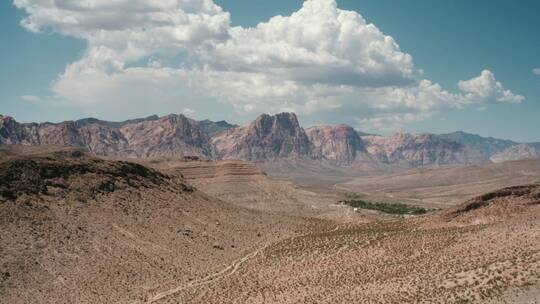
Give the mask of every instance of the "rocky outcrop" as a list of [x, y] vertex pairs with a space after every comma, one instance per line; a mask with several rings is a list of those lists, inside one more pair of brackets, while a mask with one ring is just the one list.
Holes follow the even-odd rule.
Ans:
[[443, 139], [433, 134], [423, 134], [415, 135], [403, 133], [397, 133], [390, 137], [374, 136], [368, 136], [362, 137], [369, 153], [383, 163], [403, 167], [414, 167], [435, 166], [457, 164], [471, 164], [486, 163], [490, 161], [478, 151], [470, 148], [459, 143]]
[[345, 125], [338, 125], [336, 126], [315, 126], [306, 129], [306, 133], [313, 147], [313, 154], [321, 156], [338, 166], [345, 166], [353, 164], [359, 154], [365, 155], [367, 152], [361, 138], [352, 127]]
[[272, 116], [263, 114], [250, 124], [246, 126], [233, 129], [213, 138], [212, 142], [215, 146], [219, 157], [223, 159], [238, 159], [254, 161], [258, 161], [271, 160], [279, 158], [311, 157], [312, 149], [310, 141], [303, 128], [301, 128], [295, 114], [291, 113], [283, 113]]

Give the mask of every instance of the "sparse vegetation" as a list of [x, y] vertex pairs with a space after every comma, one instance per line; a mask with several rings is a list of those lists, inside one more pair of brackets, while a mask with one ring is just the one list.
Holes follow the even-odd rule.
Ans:
[[[440, 213], [404, 220], [401, 215], [423, 214], [435, 210], [414, 206], [416, 202], [397, 195], [387, 196], [366, 192], [343, 194], [343, 190], [325, 195], [300, 188], [298, 192], [290, 184], [273, 181], [253, 165], [236, 161], [189, 163], [177, 158], [154, 165], [153, 169], [116, 160], [81, 155], [44, 153], [0, 158], [0, 209], [1, 249], [0, 294], [3, 302], [17, 304], [31, 298], [40, 298], [40, 303], [55, 303], [61, 298], [73, 303], [135, 302], [156, 303], [162, 302], [219, 303], [251, 302], [292, 303], [493, 303], [498, 300], [502, 303], [530, 302], [538, 298], [540, 279], [540, 246], [537, 241], [540, 223], [539, 184], [498, 190], [455, 206], [451, 204]], [[352, 207], [373, 210], [378, 212], [353, 212]], [[68, 292], [77, 286], [85, 286], [80, 293]], [[479, 208], [467, 208], [473, 202], [482, 202]], [[342, 197], [340, 209], [335, 207], [336, 197]], [[6, 190], [11, 197], [1, 198]], [[398, 214], [390, 219], [386, 214]]]
[[436, 210], [430, 209], [398, 203], [386, 203], [368, 202], [364, 200], [356, 198], [341, 201], [339, 202], [341, 203], [354, 208], [357, 208], [380, 211], [389, 214], [395, 214], [404, 215], [408, 214], [413, 215], [420, 215], [425, 214]]

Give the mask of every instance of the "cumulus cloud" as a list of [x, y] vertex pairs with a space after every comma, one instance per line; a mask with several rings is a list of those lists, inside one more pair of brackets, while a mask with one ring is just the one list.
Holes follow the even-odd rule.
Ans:
[[480, 76], [466, 81], [461, 81], [457, 84], [462, 92], [466, 93], [465, 98], [471, 102], [488, 101], [492, 100], [502, 102], [518, 103], [524, 100], [523, 96], [514, 94], [509, 90], [505, 89], [501, 83], [497, 81], [494, 74], [488, 70], [482, 71]]
[[533, 70], [533, 74], [540, 76], [540, 68], [534, 68]]
[[235, 27], [230, 30], [231, 38], [216, 45], [216, 49], [209, 54], [207, 60], [218, 67], [222, 66], [229, 70], [240, 70], [272, 74], [304, 84], [322, 83], [332, 85], [373, 86], [380, 86], [411, 83], [420, 72], [414, 67], [412, 57], [402, 51], [393, 38], [382, 33], [375, 25], [367, 23], [358, 13], [338, 9], [334, 0], [313, 0], [305, 2], [302, 8], [288, 17], [278, 16], [272, 18], [267, 22], [261, 23], [254, 28]]
[[[20, 24], [32, 32], [54, 32], [85, 40], [88, 46], [81, 59], [70, 64], [54, 83], [53, 92], [67, 102], [88, 107], [106, 107], [113, 103], [131, 104], [166, 103], [177, 102], [181, 108], [192, 109], [185, 101], [191, 99], [216, 101], [229, 106], [240, 114], [253, 115], [264, 112], [294, 111], [311, 118], [323, 118], [329, 121], [394, 127], [430, 117], [441, 110], [497, 102], [521, 102], [524, 98], [503, 87], [492, 72], [485, 70], [477, 78], [458, 82], [459, 91], [453, 93], [422, 77], [422, 70], [415, 66], [411, 55], [402, 51], [395, 40], [364, 19], [359, 13], [339, 9], [335, 0], [306, 0], [298, 11], [288, 16], [276, 16], [251, 28], [230, 26], [230, 15], [210, 0], [86, 0], [82, 1], [54, 0], [14, 0], [15, 5], [27, 13]], [[199, 108], [196, 113], [204, 117]]]
[[109, 73], [122, 71], [126, 63], [140, 60], [152, 55], [162, 55], [173, 56], [181, 52], [194, 52], [199, 48], [204, 49], [221, 40], [227, 39], [230, 20], [230, 15], [210, 0], [94, 0], [90, 1], [50, 0], [14, 0], [15, 6], [26, 11], [27, 15], [21, 22], [22, 26], [35, 33], [51, 31], [88, 41], [88, 47], [82, 59], [74, 63], [67, 68], [65, 75], [78, 74], [104, 71]]

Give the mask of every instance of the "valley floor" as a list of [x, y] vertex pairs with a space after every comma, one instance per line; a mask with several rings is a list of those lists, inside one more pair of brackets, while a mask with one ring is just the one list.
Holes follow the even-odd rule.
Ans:
[[[275, 180], [250, 163], [238, 161], [213, 162], [157, 160], [128, 163], [121, 160], [90, 157], [71, 150], [17, 152], [0, 160], [0, 303], [7, 303], [369, 303], [540, 303], [540, 186], [534, 185], [502, 190], [467, 201], [486, 192], [509, 186], [539, 182], [540, 166], [536, 163], [517, 162], [485, 167], [446, 168], [382, 174], [378, 176], [307, 177], [296, 176], [301, 182]], [[405, 218], [370, 210], [355, 210], [337, 202], [352, 194], [371, 201], [408, 203], [440, 209], [426, 215]], [[43, 185], [43, 192], [29, 193], [37, 185]], [[466, 175], [476, 182], [463, 180]]]

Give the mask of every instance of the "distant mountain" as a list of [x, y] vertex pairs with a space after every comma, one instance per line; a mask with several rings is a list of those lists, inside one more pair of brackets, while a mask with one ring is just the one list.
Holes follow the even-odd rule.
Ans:
[[381, 163], [404, 167], [416, 167], [435, 166], [459, 164], [471, 164], [490, 163], [489, 159], [478, 151], [466, 145], [443, 138], [437, 135], [427, 133], [423, 134], [415, 135], [403, 133], [397, 133], [390, 137], [374, 136], [365, 136], [361, 138], [366, 144], [368, 153], [376, 157]]
[[516, 160], [529, 159], [536, 159], [540, 158], [540, 150], [536, 149], [534, 145], [526, 144], [517, 144], [512, 146], [511, 146], [504, 150], [492, 156], [491, 159], [494, 162], [499, 162]]
[[498, 139], [490, 137], [485, 137], [460, 131], [455, 132], [446, 134], [441, 134], [440, 137], [446, 139], [460, 143], [466, 145], [479, 151], [487, 157], [490, 157], [518, 143], [510, 140], [506, 140]]
[[364, 156], [367, 154], [363, 141], [358, 134], [352, 127], [345, 125], [338, 125], [336, 126], [315, 126], [306, 129], [306, 133], [312, 144], [313, 154], [314, 155], [320, 156], [330, 161], [337, 166], [350, 165], [354, 163], [357, 157]]
[[206, 158], [213, 158], [213, 147], [211, 146], [209, 136], [200, 130], [197, 122], [182, 115], [176, 115], [172, 114], [155, 120], [145, 121], [127, 124], [121, 127], [120, 131], [128, 142], [128, 146], [130, 150], [130, 156], [143, 157], [157, 157], [196, 156]]
[[208, 136], [213, 137], [218, 135], [228, 130], [239, 127], [238, 125], [234, 125], [227, 122], [223, 120], [222, 121], [214, 122], [207, 119], [202, 121], [198, 121], [198, 125], [201, 131], [207, 134]]
[[139, 119], [122, 122], [109, 122], [92, 118], [75, 121], [69, 121], [58, 123], [18, 123], [12, 117], [0, 116], [0, 144], [43, 145], [72, 146], [84, 148], [94, 155], [117, 155], [131, 157], [168, 157], [197, 156], [207, 158], [213, 158], [213, 149], [208, 135], [200, 131], [196, 121], [189, 119], [182, 115], [171, 115], [160, 118], [155, 115], [144, 119]]
[[256, 161], [274, 160], [279, 158], [310, 157], [312, 152], [311, 144], [305, 130], [301, 127], [295, 114], [291, 113], [282, 113], [272, 116], [263, 114], [250, 124], [246, 126], [229, 130], [213, 138], [212, 142], [215, 146], [219, 157], [225, 159], [238, 159]]
[[528, 143], [527, 145], [534, 147], [537, 151], [540, 151], [540, 142], [535, 142], [537, 143]]
[[540, 143], [524, 144], [461, 132], [438, 135], [432, 134], [415, 134], [398, 133], [388, 137], [363, 133], [347, 125], [325, 126], [316, 126], [305, 129], [301, 127], [294, 113], [281, 113], [274, 115], [263, 114], [246, 126], [238, 126], [222, 121], [215, 122], [207, 120], [197, 122], [182, 115], [152, 116], [120, 122], [110, 122], [93, 118], [57, 123], [19, 123], [11, 117], [0, 115], [0, 145], [56, 145], [81, 147], [96, 155], [113, 155], [138, 158], [153, 157], [181, 158], [187, 156], [195, 156], [205, 159], [237, 159], [260, 162], [274, 161], [285, 159], [292, 161], [299, 159], [315, 162], [324, 162], [326, 166], [365, 168], [374, 169], [384, 167], [408, 168], [465, 164], [476, 164], [533, 158], [540, 158]]
[[119, 128], [125, 125], [130, 124], [138, 123], [146, 121], [154, 121], [159, 119], [159, 116], [155, 115], [153, 115], [145, 118], [141, 118], [128, 120], [120, 122], [117, 122], [105, 121], [94, 118], [89, 118], [81, 119], [74, 122], [79, 126], [85, 126], [94, 124], [105, 125], [109, 127], [118, 128]]
[[440, 137], [457, 142], [470, 147], [479, 151], [485, 156], [489, 158], [494, 162], [498, 162], [512, 160], [531, 159], [540, 158], [540, 143], [533, 143], [525, 144], [519, 143], [509, 140], [499, 139], [491, 137], [485, 137], [460, 131], [452, 133], [439, 135]]

